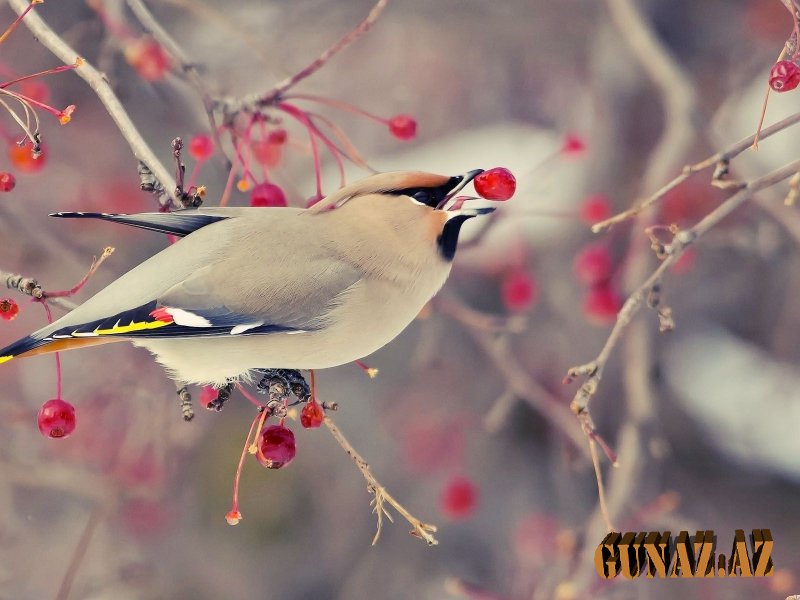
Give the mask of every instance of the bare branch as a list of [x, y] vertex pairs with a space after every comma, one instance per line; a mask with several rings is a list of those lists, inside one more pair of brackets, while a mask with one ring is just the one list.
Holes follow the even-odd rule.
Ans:
[[[104, 75], [84, 60], [74, 71], [89, 84], [114, 121], [122, 135], [128, 143], [135, 157], [148, 166], [155, 176], [166, 188], [169, 194], [173, 194], [174, 181], [167, 168], [159, 160], [141, 135], [112, 89]], [[47, 24], [38, 14], [31, 12], [24, 18], [24, 23], [39, 42], [66, 64], [72, 64], [79, 55], [55, 32]], [[8, 0], [9, 6], [20, 15], [30, 4], [25, 0]]]

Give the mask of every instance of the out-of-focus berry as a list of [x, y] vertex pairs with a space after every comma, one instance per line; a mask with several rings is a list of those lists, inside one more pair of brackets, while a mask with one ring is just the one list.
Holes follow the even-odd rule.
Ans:
[[214, 149], [214, 143], [211, 137], [206, 134], [198, 134], [191, 137], [188, 147], [188, 151], [191, 157], [197, 161], [204, 161], [209, 159], [213, 155]]
[[574, 157], [579, 156], [585, 152], [586, 148], [586, 143], [582, 138], [575, 134], [567, 134], [562, 142], [561, 153], [566, 156], [570, 156]]
[[611, 204], [609, 200], [605, 195], [599, 194], [594, 194], [585, 199], [580, 208], [580, 215], [582, 220], [590, 225], [604, 220], [611, 216]]
[[46, 162], [47, 153], [44, 145], [39, 146], [41, 151], [38, 156], [34, 157], [32, 150], [32, 145], [28, 139], [23, 145], [19, 145], [13, 142], [9, 145], [8, 153], [9, 159], [16, 170], [25, 173], [35, 173], [41, 170], [44, 166]]
[[163, 79], [171, 66], [170, 59], [167, 53], [157, 42], [150, 38], [144, 37], [128, 45], [125, 50], [125, 57], [127, 62], [135, 69], [139, 76], [148, 81], [158, 81]]
[[469, 478], [462, 476], [457, 476], [448, 481], [440, 497], [440, 507], [443, 513], [451, 519], [456, 520], [464, 519], [470, 517], [474, 512], [477, 506], [478, 500], [478, 488]]
[[617, 314], [622, 306], [622, 301], [618, 293], [606, 283], [590, 288], [584, 302], [584, 312], [588, 320], [593, 323], [599, 325], [607, 325], [614, 322]]
[[534, 279], [530, 274], [523, 270], [514, 270], [508, 274], [503, 278], [501, 291], [503, 303], [508, 310], [512, 312], [523, 312], [529, 310], [535, 303], [538, 295], [538, 291], [536, 283]]
[[415, 119], [408, 115], [400, 114], [389, 119], [388, 124], [390, 132], [395, 138], [402, 140], [410, 140], [416, 137], [417, 127], [417, 123]]
[[9, 192], [13, 190], [16, 184], [16, 180], [13, 174], [8, 172], [2, 172], [0, 175], [0, 192]]
[[613, 263], [610, 251], [607, 246], [600, 244], [593, 244], [583, 248], [576, 256], [573, 265], [573, 269], [576, 276], [581, 283], [591, 286], [596, 285], [608, 280], [612, 276]]

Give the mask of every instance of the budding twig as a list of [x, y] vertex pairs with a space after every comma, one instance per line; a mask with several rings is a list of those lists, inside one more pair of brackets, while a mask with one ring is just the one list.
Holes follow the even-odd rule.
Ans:
[[372, 542], [374, 546], [377, 542], [381, 532], [384, 516], [393, 521], [391, 515], [386, 508], [385, 503], [389, 504], [409, 522], [412, 526], [411, 534], [424, 540], [429, 546], [439, 544], [433, 535], [437, 530], [437, 526], [425, 523], [416, 518], [397, 501], [389, 493], [377, 480], [371, 472], [368, 464], [352, 446], [335, 425], [330, 416], [325, 416], [324, 422], [334, 438], [354, 462], [368, 483], [368, 490], [374, 497], [372, 502], [373, 510], [377, 517], [377, 530]]
[[[173, 194], [175, 184], [167, 168], [161, 163], [140, 133], [112, 89], [104, 74], [84, 60], [74, 71], [89, 84], [114, 121], [123, 137], [128, 143], [135, 157], [149, 167], [157, 179], [165, 186], [169, 194]], [[78, 55], [36, 12], [32, 11], [24, 18], [24, 23], [39, 42], [66, 64], [72, 64]], [[19, 14], [26, 10], [30, 4], [25, 0], [8, 0], [10, 6]]]

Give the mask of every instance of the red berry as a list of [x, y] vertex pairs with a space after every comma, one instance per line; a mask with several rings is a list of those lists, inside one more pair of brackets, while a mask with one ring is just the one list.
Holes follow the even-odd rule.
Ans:
[[481, 173], [474, 178], [473, 182], [476, 192], [483, 198], [491, 200], [507, 200], [512, 197], [516, 189], [516, 180], [512, 173], [507, 169], [502, 167], [497, 167]]
[[286, 130], [282, 128], [279, 128], [269, 132], [267, 139], [268, 142], [273, 145], [282, 145], [286, 142], [287, 138], [287, 134]]
[[451, 479], [446, 485], [440, 498], [440, 506], [443, 513], [453, 520], [468, 518], [474, 511], [477, 505], [478, 497], [478, 490], [474, 483], [468, 478], [462, 476], [458, 476]]
[[401, 114], [393, 117], [388, 121], [388, 124], [390, 132], [395, 138], [402, 140], [410, 140], [416, 137], [417, 123], [415, 119], [408, 115]]
[[59, 399], [51, 399], [44, 403], [39, 410], [37, 419], [39, 430], [45, 437], [56, 438], [61, 438], [66, 437], [74, 431], [76, 424], [75, 408], [66, 401]]
[[794, 62], [787, 60], [781, 60], [774, 64], [770, 72], [769, 81], [769, 85], [775, 92], [785, 92], [795, 89], [800, 83], [800, 68]]
[[301, 425], [305, 428], [316, 428], [320, 427], [324, 420], [325, 414], [321, 406], [313, 399], [311, 401], [307, 402], [301, 411], [300, 419]]
[[584, 302], [584, 311], [589, 321], [599, 325], [606, 325], [613, 322], [622, 305], [621, 297], [605, 283], [591, 288]]
[[595, 194], [587, 198], [582, 204], [580, 208], [580, 215], [582, 220], [590, 225], [604, 220], [611, 216], [611, 205], [609, 200], [605, 195]]
[[203, 386], [200, 392], [198, 401], [200, 406], [205, 407], [211, 402], [216, 399], [218, 395], [218, 391], [212, 386]]
[[13, 299], [5, 298], [0, 300], [0, 318], [7, 321], [11, 321], [18, 315], [19, 311], [19, 306]]
[[295, 440], [293, 432], [289, 429], [282, 425], [273, 425], [262, 429], [257, 440], [258, 450], [256, 453], [256, 457], [260, 464], [271, 469], [279, 469], [289, 464], [295, 456], [296, 452]]
[[515, 270], [505, 276], [502, 282], [502, 299], [505, 306], [509, 311], [516, 312], [522, 312], [529, 309], [534, 305], [538, 295], [538, 289], [535, 281], [527, 272], [520, 270]]
[[574, 134], [567, 134], [564, 139], [561, 149], [562, 154], [569, 156], [577, 156], [583, 153], [586, 148], [586, 144], [582, 138]]
[[573, 269], [576, 276], [581, 283], [591, 286], [596, 285], [608, 280], [612, 276], [613, 263], [610, 251], [605, 245], [599, 244], [595, 244], [584, 247], [576, 256], [573, 265]]
[[214, 149], [214, 143], [211, 137], [205, 134], [199, 134], [192, 137], [188, 146], [188, 153], [197, 161], [204, 161], [208, 159], [213, 155]]
[[14, 189], [16, 182], [14, 175], [8, 172], [2, 172], [0, 175], [0, 191], [4, 192], [8, 192]]
[[156, 42], [149, 38], [142, 38], [131, 44], [125, 49], [125, 57], [128, 63], [136, 70], [140, 77], [148, 81], [158, 81], [163, 79], [170, 66], [170, 58], [163, 48]]
[[320, 195], [315, 193], [315, 194], [311, 196], [307, 199], [305, 207], [309, 208], [313, 206], [321, 200], [324, 197]]
[[17, 170], [26, 173], [34, 173], [39, 171], [45, 165], [47, 153], [44, 145], [40, 145], [40, 153], [34, 157], [32, 143], [28, 140], [21, 146], [13, 142], [9, 146], [8, 154], [11, 162]]
[[267, 182], [263, 182], [254, 186], [251, 192], [250, 206], [255, 207], [286, 207], [287, 203], [285, 195], [283, 191], [279, 186]]

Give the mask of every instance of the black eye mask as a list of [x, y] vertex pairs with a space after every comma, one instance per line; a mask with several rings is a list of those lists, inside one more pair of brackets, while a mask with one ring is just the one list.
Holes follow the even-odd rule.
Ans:
[[436, 187], [415, 187], [389, 191], [387, 193], [394, 195], [404, 195], [412, 197], [419, 202], [435, 209], [457, 185], [464, 179], [462, 175], [450, 177], [446, 184]]

